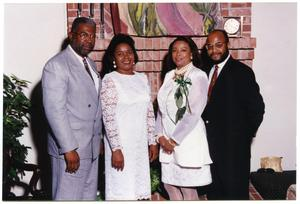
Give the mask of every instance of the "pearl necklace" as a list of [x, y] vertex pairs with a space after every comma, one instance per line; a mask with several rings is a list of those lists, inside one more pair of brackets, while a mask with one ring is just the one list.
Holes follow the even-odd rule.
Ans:
[[174, 70], [175, 75], [174, 78], [177, 78], [175, 77], [180, 75], [183, 76], [192, 64], [192, 62], [191, 62], [185, 66], [180, 68], [180, 69], [176, 67], [175, 72]]

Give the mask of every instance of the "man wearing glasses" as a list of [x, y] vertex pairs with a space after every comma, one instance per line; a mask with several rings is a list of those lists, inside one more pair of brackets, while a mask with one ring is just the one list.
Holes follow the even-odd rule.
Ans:
[[96, 200], [98, 169], [98, 157], [100, 149], [101, 133], [101, 107], [99, 97], [101, 82], [99, 75], [96, 69], [96, 65], [87, 55], [93, 50], [95, 43], [96, 24], [93, 20], [83, 17], [79, 17], [74, 20], [71, 31], [68, 35], [70, 43], [67, 48], [49, 60], [44, 67], [42, 79], [43, 97], [43, 102], [47, 118], [51, 129], [48, 136], [48, 152], [51, 158], [52, 172], [52, 196], [54, 200]]
[[222, 30], [214, 30], [208, 36], [206, 42], [206, 48], [207, 54], [212, 65], [208, 73], [210, 84], [208, 94], [208, 101], [202, 116], [205, 122], [210, 152], [213, 163], [211, 167], [212, 178], [213, 182], [207, 196], [211, 200], [249, 200], [249, 185], [250, 163], [251, 141], [263, 119], [264, 109], [264, 103], [254, 76], [252, 69], [231, 57], [228, 50], [229, 42], [228, 36], [226, 32]]

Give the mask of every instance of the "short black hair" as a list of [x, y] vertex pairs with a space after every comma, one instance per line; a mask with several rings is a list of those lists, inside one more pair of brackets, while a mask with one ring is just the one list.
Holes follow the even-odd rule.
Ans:
[[95, 27], [96, 29], [96, 23], [91, 18], [83, 17], [78, 17], [73, 21], [72, 25], [71, 32], [73, 32], [73, 33], [77, 31], [80, 24], [89, 24]]
[[227, 44], [229, 42], [229, 38], [227, 32], [224, 30], [220, 29], [216, 29], [211, 32], [209, 34], [217, 32], [219, 32], [223, 34], [225, 41]]
[[122, 43], [128, 44], [131, 48], [133, 51], [135, 64], [136, 63], [138, 62], [138, 55], [135, 47], [135, 43], [133, 39], [129, 35], [121, 33], [119, 33], [114, 36], [110, 42], [110, 43], [104, 54], [102, 61], [101, 77], [102, 77], [106, 74], [112, 72], [113, 70], [114, 53], [117, 46]]
[[163, 61], [162, 67], [161, 78], [163, 80], [166, 73], [176, 68], [176, 64], [174, 62], [172, 58], [172, 52], [174, 44], [174, 43], [178, 41], [182, 41], [186, 42], [189, 46], [191, 50], [192, 56], [192, 62], [195, 67], [202, 69], [203, 65], [202, 59], [197, 46], [195, 42], [189, 37], [185, 36], [179, 36], [169, 45], [168, 52]]

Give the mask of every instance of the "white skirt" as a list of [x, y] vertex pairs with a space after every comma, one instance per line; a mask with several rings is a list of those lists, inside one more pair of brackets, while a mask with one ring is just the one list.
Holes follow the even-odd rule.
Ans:
[[173, 185], [178, 186], [187, 187], [202, 186], [210, 184], [212, 182], [210, 169], [210, 165], [205, 165], [199, 168], [187, 167], [182, 167], [173, 162], [169, 162], [171, 163], [161, 163], [162, 173], [162, 182], [164, 183]]

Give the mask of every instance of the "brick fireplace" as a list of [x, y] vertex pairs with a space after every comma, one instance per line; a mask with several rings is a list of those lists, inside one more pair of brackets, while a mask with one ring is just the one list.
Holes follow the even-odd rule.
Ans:
[[[162, 63], [162, 61], [168, 49], [169, 44], [175, 38], [171, 37], [133, 37], [136, 43], [136, 47], [139, 57], [139, 61], [136, 66], [136, 71], [144, 72], [148, 75], [152, 91], [152, 101], [156, 98], [157, 91], [161, 85], [160, 75]], [[251, 37], [251, 3], [220, 3], [221, 17], [236, 16], [243, 16], [242, 29], [243, 31], [241, 37], [234, 37], [230, 38], [230, 51], [232, 56], [251, 67], [252, 67], [252, 62], [254, 58], [254, 49], [256, 46], [256, 38]], [[93, 18], [97, 25], [97, 38], [94, 50], [90, 55], [96, 62], [98, 70], [101, 71], [101, 62], [104, 52], [113, 36], [113, 30], [110, 10], [111, 8], [109, 3], [103, 3], [104, 12], [103, 16], [104, 20], [104, 38], [100, 38], [100, 3], [97, 4], [93, 4], [94, 8], [94, 14]], [[69, 32], [73, 20], [77, 17], [78, 5], [77, 3], [68, 3], [67, 6], [68, 30]], [[81, 16], [89, 17], [90, 3], [81, 3]], [[199, 48], [200, 50], [203, 46], [207, 37], [203, 36], [201, 37], [193, 37], [193, 39]]]

